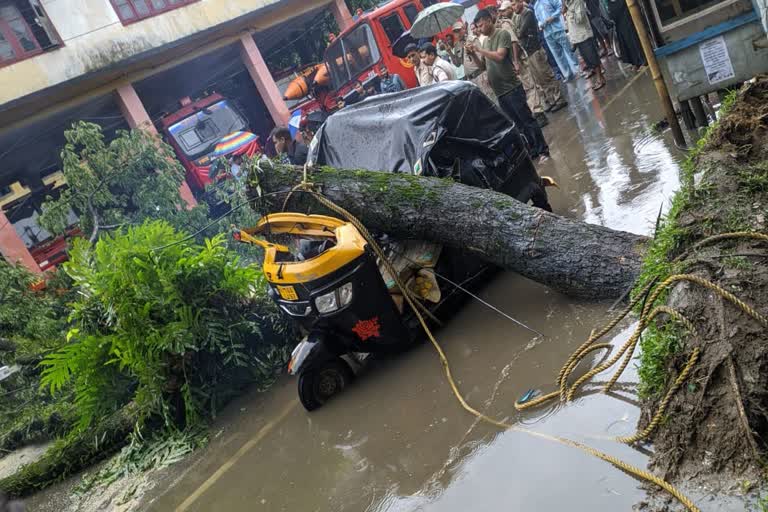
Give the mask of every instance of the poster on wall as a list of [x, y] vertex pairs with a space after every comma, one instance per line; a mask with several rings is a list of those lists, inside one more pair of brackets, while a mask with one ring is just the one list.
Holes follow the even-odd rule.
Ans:
[[714, 84], [734, 78], [735, 74], [725, 41], [722, 35], [701, 43], [699, 47], [700, 52], [709, 83]]

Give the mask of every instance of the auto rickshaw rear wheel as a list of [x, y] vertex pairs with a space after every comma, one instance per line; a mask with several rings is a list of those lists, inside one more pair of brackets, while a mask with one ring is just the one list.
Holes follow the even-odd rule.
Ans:
[[330, 398], [339, 393], [348, 385], [352, 378], [352, 373], [348, 365], [339, 358], [326, 361], [309, 368], [301, 373], [298, 380], [298, 389], [300, 401], [307, 411], [312, 411], [324, 405]]

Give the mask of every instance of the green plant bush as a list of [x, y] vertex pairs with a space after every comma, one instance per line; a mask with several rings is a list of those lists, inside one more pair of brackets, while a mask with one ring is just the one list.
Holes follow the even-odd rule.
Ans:
[[266, 286], [260, 270], [253, 266], [241, 266], [238, 256], [227, 250], [222, 234], [198, 245], [163, 221], [154, 221], [111, 235], [103, 235], [93, 246], [83, 240], [75, 241], [65, 268], [81, 295], [73, 305], [69, 343], [43, 360], [42, 384], [56, 394], [69, 384], [73, 386], [80, 429], [85, 429], [132, 401], [136, 407], [138, 424], [143, 425], [148, 418], [161, 420], [166, 427], [185, 427], [214, 416], [225, 401], [247, 383], [265, 383], [274, 377], [276, 367], [283, 364], [290, 350], [291, 333], [284, 332], [278, 311], [265, 294]]
[[33, 285], [41, 278], [19, 265], [11, 265], [0, 257], [0, 337], [8, 340], [15, 346], [15, 350], [0, 350], [0, 365], [10, 363], [9, 354], [21, 351], [31, 354], [62, 342], [66, 331], [68, 287], [60, 278], [53, 279], [50, 286], [38, 291], [34, 290]]

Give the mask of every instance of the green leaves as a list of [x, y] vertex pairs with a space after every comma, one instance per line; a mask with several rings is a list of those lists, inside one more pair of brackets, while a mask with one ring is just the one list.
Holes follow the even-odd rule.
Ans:
[[[8, 338], [18, 345], [20, 351], [26, 354], [33, 354], [46, 349], [57, 346], [61, 343], [66, 326], [66, 303], [68, 296], [60, 279], [54, 276], [47, 289], [35, 292], [31, 286], [40, 278], [20, 266], [10, 265], [0, 258], [0, 338]], [[8, 353], [0, 352], [0, 366], [9, 362]]]
[[67, 228], [70, 212], [78, 212], [80, 229], [93, 241], [106, 229], [116, 225], [137, 225], [147, 219], [163, 219], [177, 227], [203, 224], [208, 207], [201, 205], [189, 210], [178, 192], [185, 173], [170, 147], [153, 134], [145, 130], [121, 131], [112, 142], [106, 143], [100, 125], [79, 121], [65, 132], [66, 144], [61, 154], [63, 171], [68, 186], [58, 199], [48, 198], [44, 205], [40, 221], [41, 225], [53, 233], [60, 234]]
[[[139, 407], [140, 421], [151, 416], [162, 418], [168, 426], [193, 423], [214, 414], [227, 395], [250, 380], [264, 384], [285, 359], [274, 359], [274, 347], [285, 347], [292, 338], [281, 333], [278, 311], [265, 294], [264, 278], [257, 267], [241, 266], [238, 256], [226, 249], [226, 239], [222, 234], [197, 245], [162, 220], [104, 235], [92, 248], [84, 241], [76, 242], [64, 267], [82, 293], [73, 308], [71, 319], [75, 325], [68, 335], [69, 344], [43, 360], [42, 384], [54, 394], [71, 383], [75, 389], [75, 399], [83, 428], [132, 400]], [[263, 361], [272, 361], [265, 371]]]

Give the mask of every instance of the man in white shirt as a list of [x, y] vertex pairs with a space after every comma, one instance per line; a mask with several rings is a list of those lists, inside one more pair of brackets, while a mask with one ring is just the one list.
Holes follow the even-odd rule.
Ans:
[[405, 49], [407, 58], [413, 66], [414, 72], [419, 86], [425, 86], [434, 83], [434, 79], [430, 67], [426, 65], [426, 63], [422, 61], [418, 47], [414, 44], [409, 44]]
[[456, 80], [456, 69], [452, 64], [438, 56], [435, 46], [430, 43], [427, 43], [421, 47], [421, 59], [427, 66], [431, 68], [432, 77], [434, 82], [441, 82], [449, 80]]

